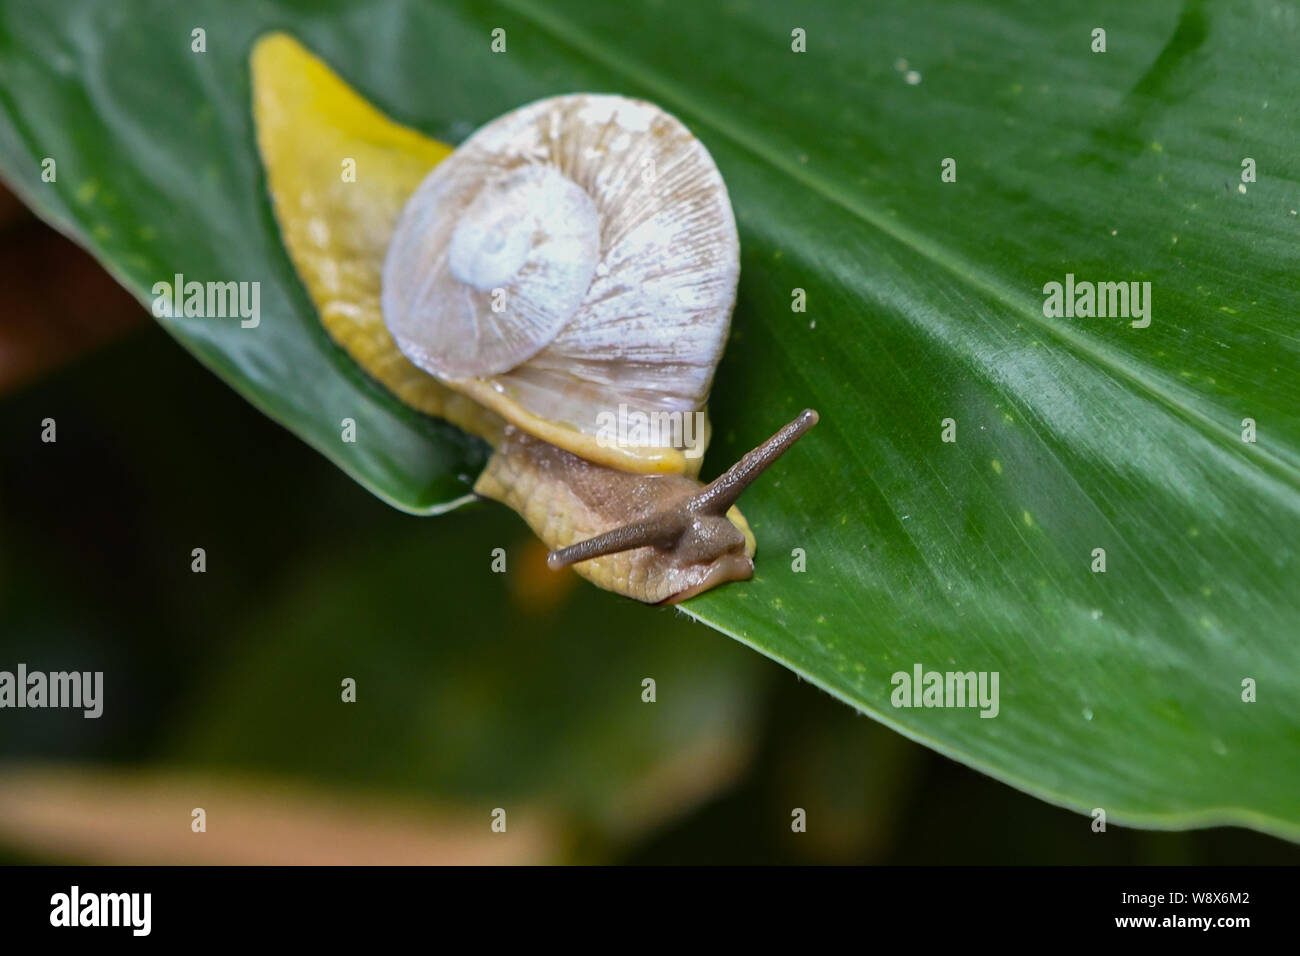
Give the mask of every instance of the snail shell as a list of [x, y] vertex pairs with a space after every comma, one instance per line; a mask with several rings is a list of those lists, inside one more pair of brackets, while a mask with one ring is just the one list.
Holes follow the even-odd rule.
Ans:
[[618, 449], [598, 440], [601, 412], [691, 413], [702, 409], [726, 341], [739, 273], [739, 245], [732, 208], [721, 175], [705, 147], [677, 120], [653, 104], [613, 95], [576, 94], [542, 100], [513, 111], [481, 128], [427, 176], [403, 209], [384, 262], [381, 311], [397, 346], [413, 363], [534, 435], [590, 460], [633, 471], [683, 471], [686, 466], [670, 444]]

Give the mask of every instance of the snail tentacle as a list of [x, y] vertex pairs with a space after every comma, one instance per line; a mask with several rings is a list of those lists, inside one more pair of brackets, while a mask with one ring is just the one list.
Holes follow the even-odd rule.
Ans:
[[706, 486], [688, 502], [687, 507], [695, 513], [722, 515], [734, 503], [748, 486], [786, 451], [794, 442], [819, 421], [819, 414], [814, 409], [806, 409], [766, 441], [745, 455], [722, 475]]
[[645, 546], [654, 546], [665, 550], [671, 548], [688, 527], [689, 519], [686, 511], [680, 507], [658, 512], [650, 517], [623, 525], [603, 534], [586, 539], [568, 547], [551, 551], [548, 555], [548, 566], [555, 571], [578, 562]]

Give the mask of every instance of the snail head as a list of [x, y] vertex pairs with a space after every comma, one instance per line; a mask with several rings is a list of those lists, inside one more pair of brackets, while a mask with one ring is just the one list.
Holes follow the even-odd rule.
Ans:
[[745, 535], [726, 515], [743, 491], [819, 419], [817, 412], [808, 408], [778, 432], [743, 457], [719, 477], [692, 494], [680, 498], [644, 518], [618, 526], [605, 533], [550, 552], [547, 565], [556, 570], [586, 560], [643, 547], [652, 547], [673, 565], [683, 570], [694, 567], [693, 583], [668, 600], [672, 604], [727, 581], [748, 579], [753, 573], [752, 558], [746, 552]]

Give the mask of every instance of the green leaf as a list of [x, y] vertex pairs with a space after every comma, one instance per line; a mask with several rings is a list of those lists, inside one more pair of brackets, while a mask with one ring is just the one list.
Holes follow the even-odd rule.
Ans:
[[[408, 510], [432, 512], [464, 492], [482, 460], [481, 446], [398, 405], [325, 338], [279, 242], [264, 191], [249, 115], [248, 49], [265, 30], [290, 30], [389, 115], [450, 143], [532, 98], [577, 90], [616, 91], [652, 99], [684, 120], [712, 151], [733, 195], [744, 251], [733, 339], [714, 386], [712, 472], [808, 404], [823, 421], [743, 502], [759, 541], [757, 578], [693, 600], [687, 609], [909, 736], [1047, 800], [1130, 824], [1173, 828], [1231, 821], [1300, 839], [1300, 663], [1296, 541], [1300, 541], [1299, 282], [1294, 266], [1300, 206], [1294, 9], [1269, 3], [1102, 3], [1087, 11], [1024, 3], [787, 4], [283, 3], [100, 4], [68, 0], [54, 17], [39, 3], [4, 3], [0, 24], [0, 165], [22, 195], [91, 250], [140, 296], [172, 273], [262, 281], [262, 328], [175, 321], [168, 328], [206, 364], [380, 495]], [[1000, 709], [992, 720], [971, 709], [893, 708], [891, 675], [924, 670], [999, 672]], [[1091, 282], [1151, 282], [1151, 320], [1045, 317], [1043, 286], [1070, 274]], [[340, 453], [337, 422], [347, 414], [375, 441]], [[190, 30], [207, 29], [207, 53], [190, 52]], [[490, 30], [507, 30], [507, 53], [490, 53]], [[58, 182], [40, 181], [44, 156], [57, 158]], [[806, 290], [808, 312], [791, 312], [793, 289]], [[791, 51], [793, 28], [806, 30], [807, 53]], [[956, 159], [957, 182], [941, 182], [941, 162]], [[806, 550], [807, 572], [791, 571], [792, 549]], [[1242, 182], [1244, 158], [1256, 160], [1259, 181]], [[1107, 30], [1107, 52], [1091, 52], [1096, 27]], [[956, 443], [941, 442], [941, 421], [956, 422]], [[1106, 549], [1106, 573], [1093, 573], [1094, 549]], [[1257, 681], [1257, 702], [1242, 701], [1245, 679]], [[1242, 441], [1245, 418], [1256, 422], [1258, 441]]]

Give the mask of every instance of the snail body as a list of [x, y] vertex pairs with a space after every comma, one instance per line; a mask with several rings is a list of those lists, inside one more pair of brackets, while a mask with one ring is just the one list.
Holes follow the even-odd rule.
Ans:
[[[407, 403], [485, 438], [495, 449], [474, 490], [517, 510], [551, 550], [551, 567], [570, 566], [600, 586], [649, 603], [678, 601], [753, 572], [754, 537], [734, 503], [742, 490], [817, 419], [807, 410], [709, 486], [694, 480], [700, 462], [671, 431], [651, 433], [641, 441], [610, 442], [600, 434], [602, 416], [629, 407], [648, 415], [704, 415], [707, 396], [727, 338], [739, 270], [739, 244], [726, 186], [707, 151], [678, 120], [651, 104], [614, 95], [574, 94], [526, 105], [484, 126], [454, 151], [389, 121], [291, 38], [274, 33], [258, 42], [253, 55], [254, 115], [271, 197], [286, 245], [328, 332], [360, 365]], [[359, 155], [370, 172], [363, 182], [340, 182], [337, 156]]]

